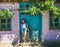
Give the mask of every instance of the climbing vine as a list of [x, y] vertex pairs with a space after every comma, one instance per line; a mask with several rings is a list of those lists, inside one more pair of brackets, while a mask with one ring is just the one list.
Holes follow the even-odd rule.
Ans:
[[5, 18], [12, 17], [13, 13], [8, 9], [3, 9], [5, 10], [0, 9], [0, 18], [3, 18], [1, 17]]
[[60, 16], [60, 8], [56, 7], [54, 4], [56, 0], [32, 0], [31, 7], [27, 10], [23, 10], [26, 12], [32, 15], [39, 14], [44, 14], [43, 11], [44, 10], [49, 10], [51, 15], [53, 16], [51, 17], [55, 19], [58, 15], [60, 18], [59, 14]]

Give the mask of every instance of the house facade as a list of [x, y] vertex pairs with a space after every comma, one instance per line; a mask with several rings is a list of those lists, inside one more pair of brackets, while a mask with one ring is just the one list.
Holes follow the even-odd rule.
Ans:
[[[29, 15], [28, 16], [26, 14], [21, 14], [18, 9], [22, 9], [20, 8], [21, 6], [20, 6], [22, 4], [24, 6], [24, 5], [26, 6], [25, 3], [28, 5], [28, 3], [25, 2], [25, 3], [17, 3], [16, 1], [15, 3], [11, 2], [10, 3], [6, 2], [4, 3], [4, 2], [2, 2], [0, 3], [0, 9], [4, 9], [7, 8], [13, 12], [13, 15], [11, 19], [7, 19], [4, 21], [3, 19], [2, 20], [0, 20], [1, 23], [0, 24], [2, 24], [2, 25], [0, 25], [1, 30], [0, 30], [0, 42], [11, 43], [14, 41], [18, 40], [18, 39], [21, 39], [21, 29], [20, 29], [21, 27], [20, 26], [21, 25], [21, 20], [24, 19], [24, 18], [27, 19], [27, 21], [29, 22], [31, 29], [30, 32], [32, 39], [34, 39], [34, 36], [39, 38], [39, 39], [41, 39], [42, 41], [45, 41], [46, 40], [46, 41], [57, 41], [60, 40], [60, 29], [59, 28], [60, 28], [60, 23], [58, 19], [58, 24], [55, 24], [55, 22], [54, 23], [52, 23], [53, 25], [51, 26], [52, 28], [50, 28], [50, 17], [49, 17], [49, 10], [44, 10], [43, 12], [46, 13], [42, 16], [41, 14], [40, 16], [30, 16]], [[60, 6], [60, 3], [57, 3], [55, 4], [56, 6]], [[36, 35], [36, 32], [38, 33], [38, 35]], [[59, 28], [56, 28], [56, 26], [59, 27]], [[7, 30], [4, 29], [7, 28]], [[35, 35], [32, 35], [32, 34], [35, 34]], [[3, 21], [2, 23], [1, 21]], [[5, 21], [7, 21], [6, 23]], [[26, 8], [24, 7], [24, 8]], [[11, 21], [9, 22], [9, 21]], [[4, 25], [3, 24], [4, 23]], [[10, 23], [8, 24], [8, 23]], [[27, 36], [29, 36], [27, 35]], [[5, 24], [6, 24], [6, 25]], [[5, 26], [4, 26], [5, 25]], [[31, 33], [32, 33], [32, 34]], [[36, 36], [35, 36], [36, 35]]]
[[[7, 31], [4, 31], [4, 30], [0, 32], [0, 40], [3, 42], [10, 42], [8, 43], [12, 42], [15, 38], [17, 38], [18, 35], [19, 37], [19, 11], [17, 10], [19, 7], [19, 6], [16, 2], [15, 4], [9, 3], [0, 3], [0, 8], [3, 9], [7, 8], [11, 10], [11, 9], [16, 11], [12, 11], [14, 14], [11, 19], [11, 24], [8, 26], [11, 26], [12, 29]], [[14, 28], [14, 29], [13, 30], [13, 28]]]

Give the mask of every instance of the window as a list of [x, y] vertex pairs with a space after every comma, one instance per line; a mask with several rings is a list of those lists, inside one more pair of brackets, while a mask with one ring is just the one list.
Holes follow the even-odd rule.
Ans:
[[50, 16], [50, 29], [60, 29], [60, 18], [58, 17], [54, 20], [53, 21], [52, 16]]
[[0, 31], [10, 31], [11, 29], [11, 18], [0, 18]]
[[23, 2], [21, 3], [20, 4], [20, 12], [21, 10], [20, 14], [25, 15], [29, 15], [29, 13], [27, 12], [23, 12], [24, 10], [28, 10], [31, 6], [30, 7], [30, 2]]

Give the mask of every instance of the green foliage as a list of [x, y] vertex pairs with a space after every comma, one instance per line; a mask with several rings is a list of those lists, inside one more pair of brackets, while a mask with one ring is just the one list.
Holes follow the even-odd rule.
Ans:
[[6, 9], [4, 10], [0, 9], [0, 19], [1, 17], [5, 18], [12, 17], [13, 13], [8, 9]]
[[51, 5], [49, 9], [50, 11], [50, 16], [51, 14], [53, 19], [54, 19], [60, 15], [59, 9], [60, 9], [60, 8], [55, 7], [54, 5]]
[[50, 7], [52, 3], [49, 1], [45, 1], [44, 4], [44, 9], [49, 9], [49, 5]]
[[34, 6], [31, 6], [33, 7], [28, 10], [31, 15], [38, 14], [42, 14], [41, 10], [39, 10], [41, 9]]
[[56, 7], [54, 4], [54, 2], [57, 0], [45, 0], [45, 2], [43, 2], [41, 6], [43, 10], [46, 9], [50, 11], [50, 16], [51, 14], [53, 20], [54, 19], [57, 17], [60, 17], [60, 8]]
[[25, 10], [26, 13], [26, 11], [32, 15], [41, 14], [43, 14], [43, 10], [49, 10], [50, 12], [50, 14], [54, 20], [56, 17], [60, 17], [60, 8], [56, 7], [54, 4], [56, 0], [40, 0], [42, 1], [38, 0], [32, 0], [31, 7], [27, 10]]

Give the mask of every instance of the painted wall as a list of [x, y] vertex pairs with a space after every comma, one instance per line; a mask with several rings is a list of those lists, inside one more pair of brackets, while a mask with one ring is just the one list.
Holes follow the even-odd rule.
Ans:
[[60, 28], [59, 30], [57, 29], [49, 29], [49, 12], [50, 11], [46, 10], [43, 12], [45, 13], [42, 17], [42, 41], [56, 41], [60, 40]]
[[15, 4], [11, 3], [0, 3], [0, 9], [4, 9], [7, 8], [11, 10], [13, 10], [13, 9], [17, 11], [11, 11], [15, 14], [12, 16], [12, 31], [0, 31], [0, 42], [10, 43], [15, 40], [17, 40], [17, 39], [19, 36], [19, 13], [17, 9], [19, 8], [19, 6], [16, 2]]

